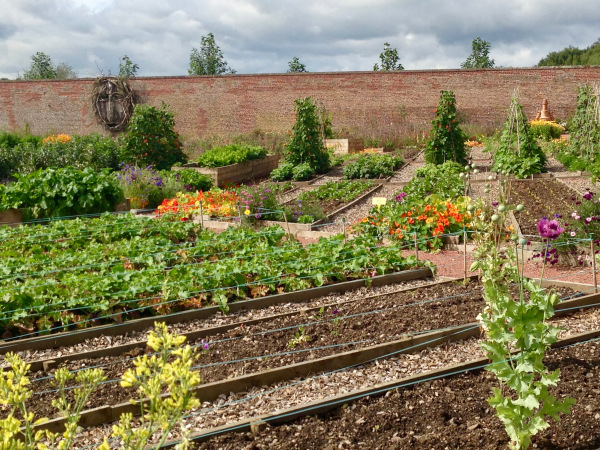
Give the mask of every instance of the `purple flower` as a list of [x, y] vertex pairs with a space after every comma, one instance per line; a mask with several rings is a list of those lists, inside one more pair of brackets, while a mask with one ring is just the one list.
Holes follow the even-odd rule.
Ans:
[[589, 192], [586, 192], [583, 196], [584, 199], [587, 200], [591, 200], [594, 194], [593, 193], [588, 191]]
[[332, 311], [333, 315], [337, 315], [338, 314], [338, 310], [336, 309], [334, 309], [333, 313]]
[[202, 347], [205, 349], [203, 350], [208, 350], [210, 346], [210, 344], [203, 339], [201, 341]]
[[401, 192], [395, 197], [395, 201], [398, 202], [402, 202], [405, 197], [407, 197], [407, 194], [405, 192]]
[[554, 239], [558, 237], [564, 230], [559, 224], [557, 220], [553, 219], [554, 220], [548, 220], [545, 216], [537, 223], [537, 229], [541, 237], [550, 239]]
[[495, 207], [499, 205], [499, 202], [495, 201], [493, 203], [492, 201], [492, 206]]

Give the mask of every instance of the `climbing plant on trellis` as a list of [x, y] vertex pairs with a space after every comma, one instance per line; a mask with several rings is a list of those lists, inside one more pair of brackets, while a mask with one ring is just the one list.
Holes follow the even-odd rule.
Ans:
[[571, 121], [570, 130], [569, 148], [570, 152], [590, 162], [594, 162], [600, 151], [600, 88], [597, 84], [592, 86], [588, 85], [581, 85], [578, 89], [577, 106], [576, 111]]
[[503, 175], [513, 175], [518, 178], [523, 178], [543, 171], [545, 166], [546, 158], [543, 151], [537, 143], [531, 132], [527, 118], [524, 113], [520, 102], [518, 90], [515, 90], [512, 97], [506, 122], [501, 137], [499, 146], [494, 156], [494, 162], [492, 169]]

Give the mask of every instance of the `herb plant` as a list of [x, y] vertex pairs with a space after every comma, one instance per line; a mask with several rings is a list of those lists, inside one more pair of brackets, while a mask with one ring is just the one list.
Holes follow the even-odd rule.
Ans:
[[436, 114], [431, 123], [432, 127], [430, 133], [430, 137], [425, 152], [425, 159], [427, 163], [436, 164], [441, 164], [447, 161], [454, 161], [464, 166], [467, 162], [465, 144], [467, 137], [461, 129], [459, 123], [456, 111], [456, 102], [454, 93], [451, 91], [441, 91], [439, 103], [435, 112]]

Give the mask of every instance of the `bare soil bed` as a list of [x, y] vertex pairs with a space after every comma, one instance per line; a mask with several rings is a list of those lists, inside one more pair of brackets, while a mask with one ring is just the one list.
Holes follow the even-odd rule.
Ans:
[[[498, 386], [494, 376], [484, 370], [421, 383], [392, 391], [382, 397], [363, 399], [324, 415], [310, 416], [287, 424], [269, 427], [255, 435], [251, 433], [234, 433], [213, 438], [194, 447], [200, 449], [355, 449], [489, 449], [508, 448], [508, 438], [501, 423], [485, 400], [491, 396], [492, 388]], [[577, 400], [570, 416], [562, 415], [560, 423], [550, 421], [550, 427], [533, 438], [532, 447], [546, 449], [595, 449], [600, 448], [600, 343], [595, 341], [571, 347], [549, 351], [545, 361], [551, 370], [561, 368], [561, 381], [550, 392], [558, 397], [569, 396]]]
[[536, 226], [539, 220], [543, 217], [553, 218], [555, 214], [566, 217], [572, 213], [576, 201], [580, 200], [578, 195], [566, 185], [555, 179], [536, 179], [532, 180], [520, 180], [512, 182], [510, 191], [511, 203], [518, 204], [522, 204], [526, 206], [524, 210], [516, 215], [522, 234], [528, 236], [538, 236], [538, 232]]
[[[195, 367], [201, 372], [203, 383], [207, 383], [318, 358], [399, 339], [407, 334], [427, 331], [474, 322], [484, 305], [481, 284], [474, 282], [466, 284], [459, 283], [439, 284], [412, 291], [362, 298], [326, 308], [322, 311], [299, 314], [250, 326], [244, 326], [200, 341], [190, 342], [202, 351]], [[71, 371], [103, 364], [108, 380], [119, 380], [125, 369], [133, 367], [133, 358], [141, 354], [144, 350], [138, 349], [118, 357], [110, 357], [75, 361], [63, 365]], [[37, 415], [51, 417], [56, 413], [50, 402], [57, 394], [45, 372], [31, 374], [32, 387], [36, 393], [32, 398], [29, 406]], [[134, 391], [119, 387], [117, 381], [101, 385], [92, 396], [87, 408], [125, 402], [134, 396]], [[562, 297], [571, 295], [575, 292], [567, 288], [559, 288], [558, 293]], [[208, 342], [210, 348], [203, 350], [203, 342]]]

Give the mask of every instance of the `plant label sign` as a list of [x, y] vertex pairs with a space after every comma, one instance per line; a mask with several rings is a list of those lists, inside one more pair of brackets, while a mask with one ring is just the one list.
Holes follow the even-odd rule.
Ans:
[[383, 204], [384, 206], [387, 202], [387, 198], [383, 197], [373, 197], [372, 200], [372, 205], [378, 207], [378, 210]]

